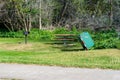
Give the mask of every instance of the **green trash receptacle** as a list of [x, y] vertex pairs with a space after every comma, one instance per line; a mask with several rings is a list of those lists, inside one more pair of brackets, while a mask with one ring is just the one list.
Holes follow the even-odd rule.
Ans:
[[89, 49], [94, 46], [94, 42], [92, 38], [88, 32], [84, 32], [80, 34], [79, 37], [80, 42], [84, 49]]

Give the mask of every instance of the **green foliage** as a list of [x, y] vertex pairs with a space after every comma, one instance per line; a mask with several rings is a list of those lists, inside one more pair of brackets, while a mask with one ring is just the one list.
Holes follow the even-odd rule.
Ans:
[[49, 30], [44, 30], [32, 29], [30, 33], [29, 38], [35, 40], [52, 40], [54, 36], [52, 32]]
[[1, 37], [7, 38], [5, 37], [9, 38], [23, 38], [24, 37], [22, 33], [24, 32], [21, 31], [17, 31], [19, 32], [0, 32], [0, 37]]
[[72, 31], [71, 33], [74, 34], [79, 35], [80, 32], [79, 32], [75, 26], [73, 26]]
[[55, 34], [76, 34], [77, 35], [81, 32], [77, 30], [75, 26], [73, 26], [72, 30], [69, 30], [65, 28], [57, 28], [52, 32]]
[[[44, 30], [32, 29], [29, 35], [28, 36], [29, 39], [34, 40], [52, 40], [54, 36], [52, 32], [48, 30]], [[4, 37], [5, 39], [5, 37], [10, 38], [24, 38], [23, 31], [19, 31], [17, 32], [0, 32], [0, 37]]]
[[[88, 30], [86, 30], [87, 31], [90, 33], [93, 39], [95, 44], [94, 49], [101, 49], [114, 48], [118, 48], [116, 47], [120, 48], [120, 43], [118, 42], [120, 42], [117, 37], [117, 33], [113, 30], [109, 31], [105, 31], [97, 32], [96, 33]], [[48, 30], [44, 30], [32, 29], [29, 35], [28, 36], [29, 39], [34, 40], [39, 40], [43, 41], [44, 40], [49, 40], [47, 41], [52, 40], [54, 39], [54, 35], [57, 34], [74, 34], [79, 35], [80, 33], [85, 31], [85, 30], [84, 30], [78, 31], [74, 26], [72, 30], [68, 30], [64, 28], [58, 28], [52, 31]], [[19, 31], [17, 32], [0, 32], [0, 37], [4, 37], [15, 38], [22, 38], [24, 37], [23, 32], [24, 31]], [[77, 38], [78, 40], [78, 36], [75, 37], [76, 41], [78, 41]]]
[[117, 33], [114, 31], [105, 31], [103, 32], [102, 30], [101, 32], [95, 33], [92, 34], [93, 39], [95, 43], [95, 44], [94, 48], [96, 49], [100, 49], [111, 48], [116, 48], [116, 41], [118, 40], [117, 37]]
[[57, 28], [52, 32], [55, 34], [68, 34], [72, 32], [64, 28]]
[[117, 48], [120, 49], [120, 40], [117, 40], [116, 45]]

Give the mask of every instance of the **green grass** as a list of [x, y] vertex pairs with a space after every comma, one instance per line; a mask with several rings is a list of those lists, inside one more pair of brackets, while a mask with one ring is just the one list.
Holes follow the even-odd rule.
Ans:
[[[48, 44], [45, 42], [29, 41], [29, 42], [26, 46], [24, 43], [23, 39], [17, 38], [19, 39], [13, 38], [0, 38], [0, 63], [12, 63], [29, 64], [33, 64], [44, 65], [55, 66], [72, 67], [89, 68], [94, 68], [111, 69], [120, 69], [120, 50], [116, 49], [110, 49], [94, 50], [84, 51], [80, 50], [74, 51], [76, 50], [68, 51], [62, 51], [61, 48], [53, 47], [56, 45]], [[80, 47], [78, 46], [78, 48], [82, 48]]]

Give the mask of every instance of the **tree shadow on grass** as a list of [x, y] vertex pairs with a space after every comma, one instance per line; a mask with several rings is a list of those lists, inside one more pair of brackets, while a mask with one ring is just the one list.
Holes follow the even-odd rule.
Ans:
[[62, 43], [64, 42], [57, 42], [59, 43], [55, 42], [51, 41], [52, 42], [47, 42], [44, 44], [49, 44], [53, 46], [50, 46], [54, 49], [60, 49], [62, 51], [67, 51], [65, 52], [69, 51], [67, 52], [72, 51], [85, 51], [85, 49], [83, 49], [83, 47], [79, 44], [75, 45], [77, 44], [67, 45], [66, 46]]
[[59, 45], [57, 44], [56, 46], [52, 46], [52, 48], [59, 49], [62, 51], [69, 51], [67, 52], [72, 51], [85, 51], [85, 49], [84, 49], [80, 46], [74, 46], [76, 45], [70, 46]]

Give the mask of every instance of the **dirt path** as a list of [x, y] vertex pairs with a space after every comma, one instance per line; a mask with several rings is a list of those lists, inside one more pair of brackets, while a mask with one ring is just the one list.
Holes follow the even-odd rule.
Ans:
[[74, 68], [70, 68], [56, 67], [40, 66], [34, 65], [30, 65], [14, 64], [5, 64], [1, 63], [0, 66], [0, 80], [120, 80], [120, 70], [109, 70], [93, 69], [88, 69]]

